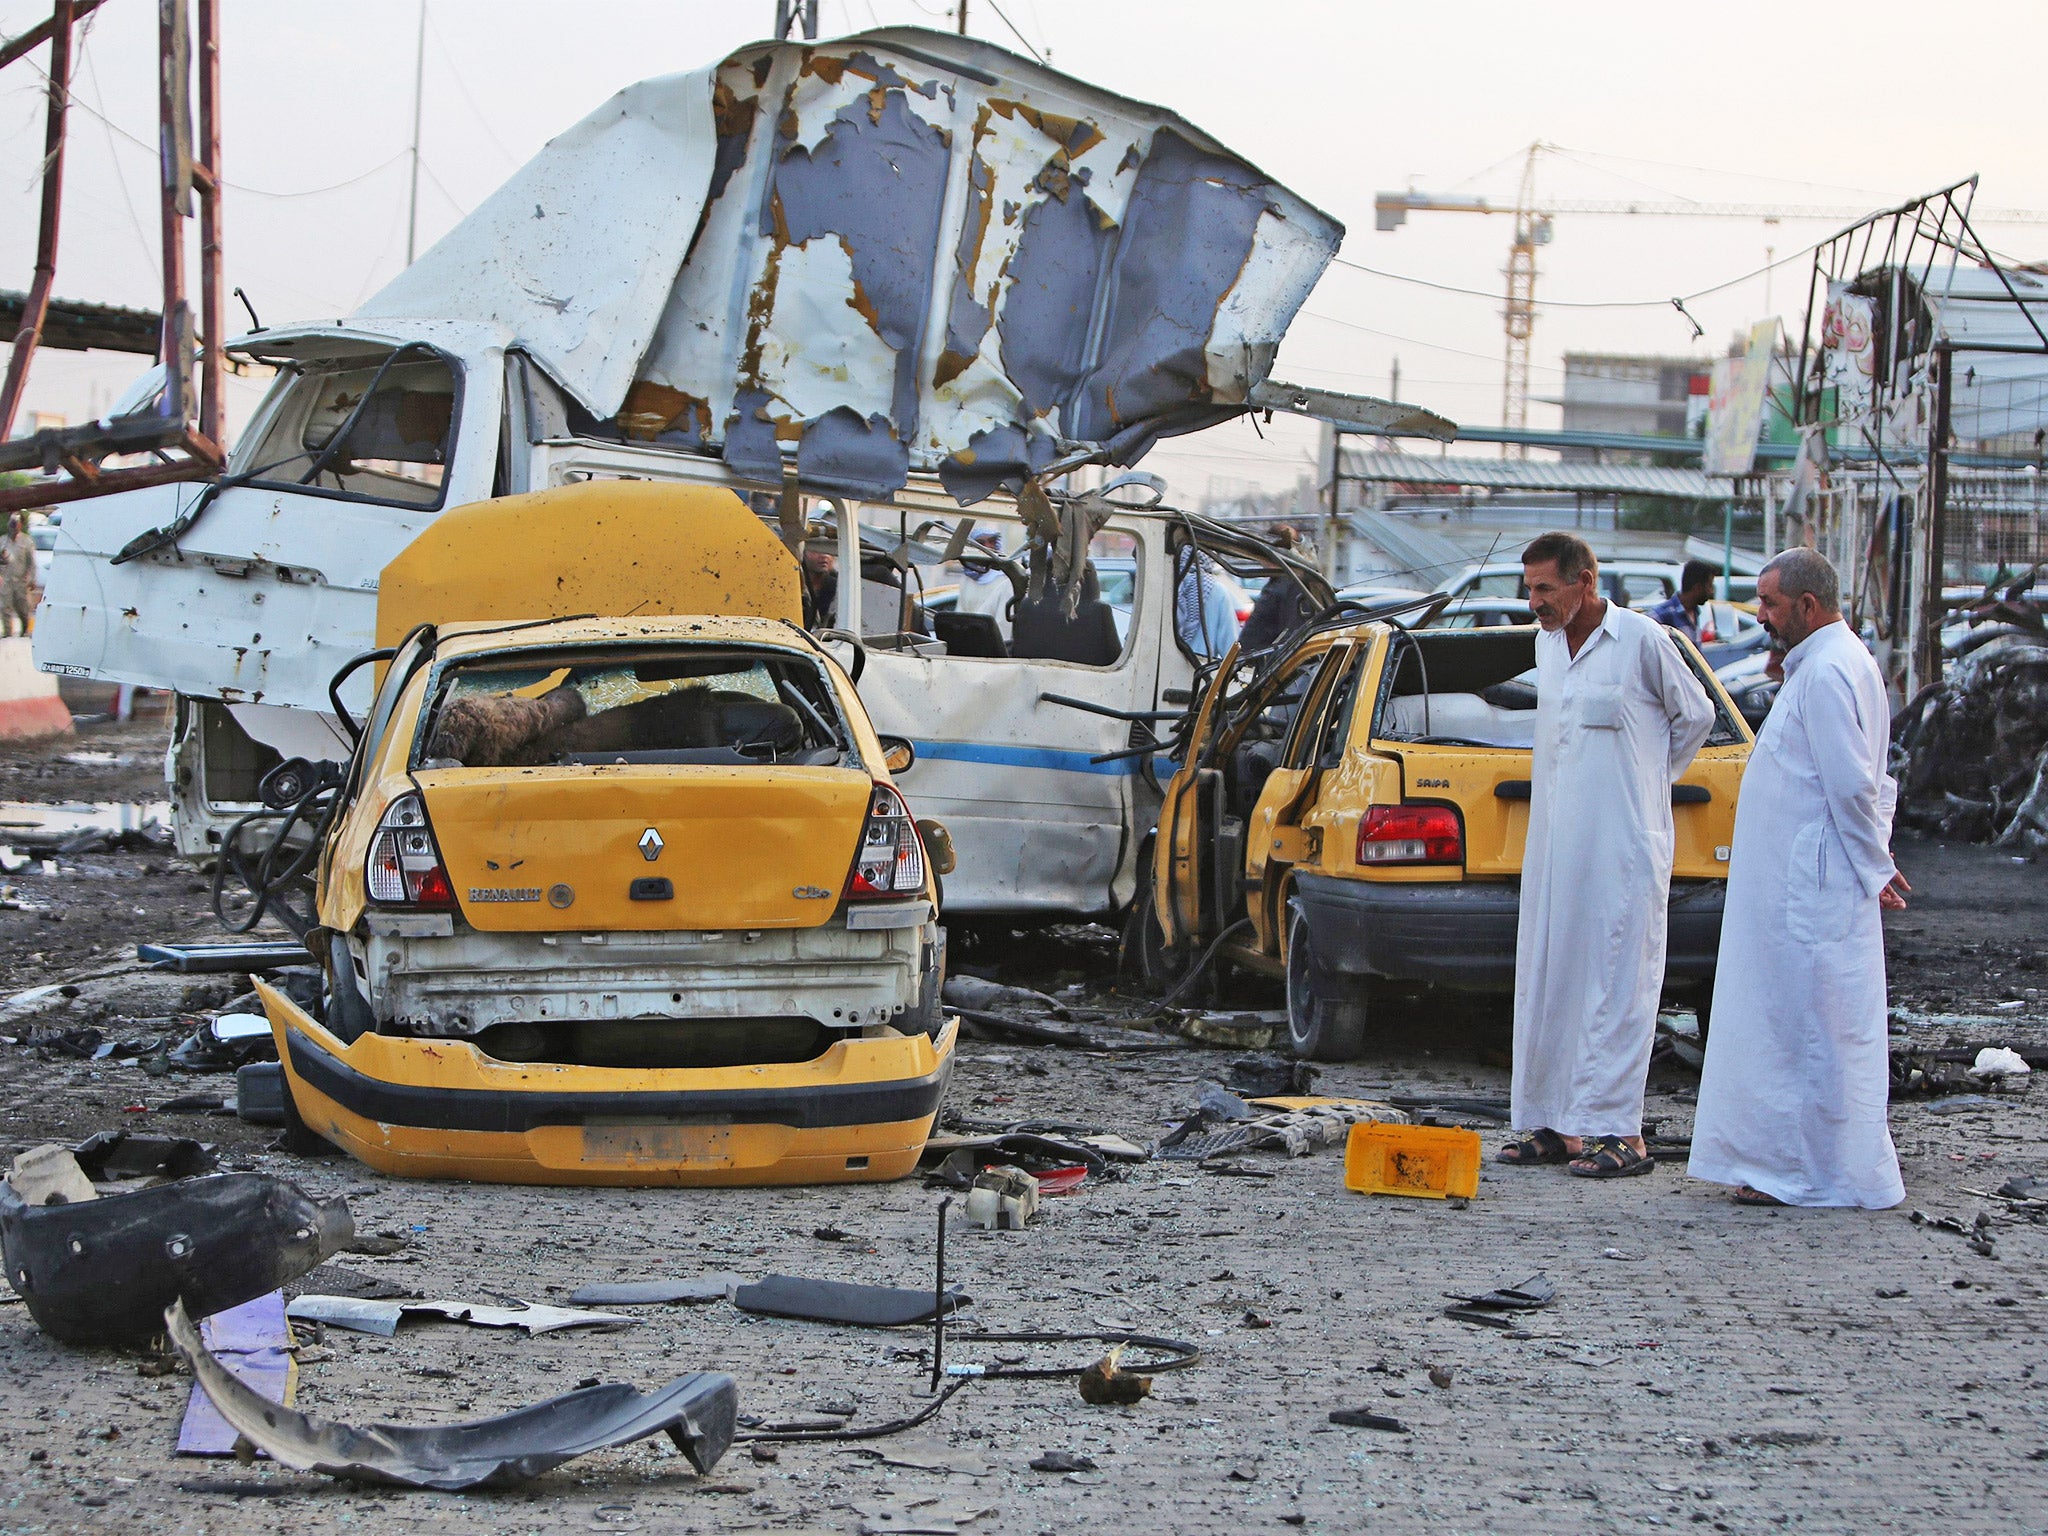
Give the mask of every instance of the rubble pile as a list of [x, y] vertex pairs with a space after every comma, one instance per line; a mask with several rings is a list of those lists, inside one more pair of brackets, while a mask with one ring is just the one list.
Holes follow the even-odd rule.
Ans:
[[1899, 817], [1903, 823], [1949, 839], [1988, 843], [2032, 853], [2048, 848], [2048, 637], [2001, 625], [2000, 631], [1950, 664], [1944, 681], [1922, 692], [1894, 723], [1894, 740], [1905, 761], [1898, 773], [1901, 786]]

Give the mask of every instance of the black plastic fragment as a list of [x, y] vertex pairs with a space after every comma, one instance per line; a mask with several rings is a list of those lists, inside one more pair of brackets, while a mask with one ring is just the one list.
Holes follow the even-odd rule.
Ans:
[[[890, 1327], [930, 1321], [935, 1313], [934, 1292], [928, 1289], [895, 1288], [771, 1275], [758, 1282], [738, 1287], [732, 1299], [741, 1310], [753, 1313], [869, 1327]], [[947, 1315], [955, 1314], [972, 1299], [958, 1290], [947, 1293]]]
[[184, 1177], [212, 1166], [212, 1149], [196, 1142], [129, 1136], [116, 1132], [94, 1137], [75, 1151], [82, 1168], [97, 1180], [165, 1174], [175, 1182], [71, 1204], [31, 1207], [0, 1181], [0, 1244], [9, 1280], [42, 1330], [70, 1344], [138, 1344], [161, 1332], [164, 1309], [180, 1299], [194, 1315], [209, 1315], [260, 1296], [309, 1271], [349, 1241], [354, 1229], [345, 1199], [315, 1200], [291, 1182], [252, 1172]]
[[1389, 1433], [1406, 1434], [1410, 1432], [1407, 1426], [1397, 1418], [1360, 1409], [1343, 1409], [1331, 1412], [1328, 1417], [1332, 1424], [1343, 1426], [1370, 1429]]

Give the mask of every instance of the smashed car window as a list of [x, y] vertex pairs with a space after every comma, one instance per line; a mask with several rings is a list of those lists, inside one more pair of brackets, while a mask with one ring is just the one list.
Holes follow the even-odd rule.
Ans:
[[283, 375], [274, 387], [277, 395], [261, 435], [240, 450], [234, 470], [257, 483], [317, 489], [379, 502], [420, 507], [439, 506], [453, 443], [456, 394], [456, 376], [449, 362], [419, 347], [376, 358], [313, 366]]
[[841, 718], [821, 669], [805, 658], [745, 651], [702, 652], [694, 649], [631, 653], [609, 652], [488, 657], [456, 663], [444, 673], [416, 766], [425, 769], [626, 764], [683, 765], [826, 765], [838, 762], [847, 748]]

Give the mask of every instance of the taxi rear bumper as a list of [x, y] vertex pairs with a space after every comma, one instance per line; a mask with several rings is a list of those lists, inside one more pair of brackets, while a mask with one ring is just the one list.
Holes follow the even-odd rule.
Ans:
[[[1519, 880], [1456, 883], [1367, 881], [1302, 873], [1295, 876], [1295, 892], [1306, 913], [1317, 963], [1325, 971], [1340, 975], [1375, 976], [1489, 990], [1513, 988], [1521, 889]], [[1666, 982], [1684, 984], [1710, 981], [1715, 973], [1725, 895], [1725, 880], [1673, 880], [1668, 911]]]

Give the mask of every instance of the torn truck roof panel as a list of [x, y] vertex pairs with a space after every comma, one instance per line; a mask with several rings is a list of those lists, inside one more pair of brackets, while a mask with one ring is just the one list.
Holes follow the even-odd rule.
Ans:
[[640, 438], [718, 455], [744, 474], [776, 480], [791, 457], [811, 487], [885, 496], [915, 472], [935, 473], [964, 504], [1078, 449], [1132, 463], [1154, 440], [1236, 415], [1268, 373], [1281, 336], [1340, 242], [1343, 227], [1176, 115], [1099, 90], [980, 41], [916, 29], [884, 29], [826, 44], [766, 43], [743, 48], [712, 69], [636, 84], [561, 136], [357, 313], [358, 322], [421, 316], [502, 325], [589, 410]]

